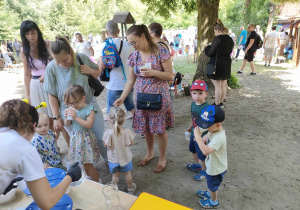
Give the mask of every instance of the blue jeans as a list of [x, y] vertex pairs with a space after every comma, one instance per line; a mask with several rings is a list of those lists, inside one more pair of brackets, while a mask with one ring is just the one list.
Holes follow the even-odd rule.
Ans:
[[[93, 105], [96, 111], [95, 114], [95, 118], [93, 126], [91, 130], [95, 134], [99, 148], [101, 154], [105, 162], [106, 160], [107, 162], [107, 148], [105, 147], [104, 146], [102, 138], [103, 138], [104, 128], [104, 121], [102, 112], [98, 104], [97, 105], [97, 101], [96, 97], [93, 97], [92, 101], [89, 103]], [[70, 136], [73, 126], [74, 125], [69, 125], [71, 126], [65, 126], [65, 128], [69, 134]], [[64, 114], [65, 108], [61, 107], [61, 115], [64, 121]]]
[[[240, 49], [238, 49], [236, 54], [236, 58], [238, 58], [240, 51]], [[243, 47], [243, 51], [245, 51], [245, 44], [241, 44]]]
[[[110, 109], [110, 107], [113, 107], [113, 103], [120, 97], [123, 91], [124, 90], [109, 90], [108, 88], [107, 93], [107, 113], [109, 113]], [[124, 104], [127, 111], [132, 111], [130, 110], [134, 109], [133, 94], [133, 88], [132, 90], [124, 101]]]

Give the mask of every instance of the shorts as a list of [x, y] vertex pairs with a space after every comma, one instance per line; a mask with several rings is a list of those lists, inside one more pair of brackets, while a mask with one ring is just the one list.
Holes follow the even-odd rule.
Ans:
[[264, 55], [266, 56], [273, 57], [275, 54], [275, 49], [277, 48], [265, 48], [264, 51]]
[[202, 152], [198, 145], [199, 144], [195, 141], [194, 140], [194, 135], [191, 135], [190, 137], [189, 150], [190, 152], [195, 154], [196, 153], [198, 158], [200, 159], [198, 160], [205, 161], [206, 157]]
[[255, 52], [257, 51], [255, 49], [254, 51], [252, 50], [250, 51], [248, 51], [244, 58], [245, 59], [249, 62], [253, 61]]
[[113, 174], [119, 172], [123, 172], [125, 173], [131, 171], [133, 168], [132, 161], [130, 161], [127, 165], [123, 166], [119, 166], [121, 165], [119, 163], [115, 163], [109, 162], [109, 169], [111, 174]]
[[212, 192], [213, 192], [217, 191], [222, 182], [224, 176], [227, 171], [226, 169], [226, 171], [220, 174], [212, 176], [208, 174], [206, 174], [207, 183], [208, 189]]
[[[109, 113], [110, 109], [110, 107], [113, 107], [113, 103], [120, 97], [123, 91], [124, 90], [109, 90], [108, 88], [107, 93], [107, 113]], [[130, 110], [134, 109], [133, 94], [133, 89], [129, 94], [124, 101], [124, 104], [127, 111], [132, 111]]]

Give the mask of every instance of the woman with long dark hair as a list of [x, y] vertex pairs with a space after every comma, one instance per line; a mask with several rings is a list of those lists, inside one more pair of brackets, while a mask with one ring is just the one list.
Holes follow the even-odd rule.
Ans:
[[[36, 107], [42, 102], [49, 104], [48, 95], [42, 90], [46, 68], [47, 64], [51, 61], [51, 57], [48, 48], [48, 43], [46, 43], [40, 30], [36, 23], [30, 20], [26, 20], [22, 22], [20, 29], [20, 34], [22, 41], [23, 47], [21, 53], [22, 60], [24, 65], [24, 76], [25, 92], [25, 96], [28, 100], [30, 104]], [[46, 107], [48, 108], [38, 109], [38, 113], [45, 113], [50, 119], [50, 129], [53, 130], [53, 125], [52, 112], [50, 106]]]
[[[147, 27], [144, 25], [132, 25], [127, 32], [127, 39], [130, 45], [134, 47], [136, 51], [130, 55], [128, 61], [129, 69], [129, 73], [127, 82], [120, 98], [115, 101], [114, 105], [121, 106], [135, 84], [136, 93], [161, 94], [162, 96], [162, 105], [160, 110], [150, 110], [136, 109], [133, 118], [133, 126], [136, 133], [145, 134], [147, 149], [147, 154], [143, 157], [139, 163], [140, 166], [145, 166], [150, 160], [154, 158], [154, 149], [155, 135], [157, 135], [159, 149], [160, 153], [158, 163], [154, 170], [155, 173], [161, 173], [165, 168], [167, 163], [166, 159], [166, 155], [168, 140], [167, 128], [173, 127], [175, 122], [172, 110], [171, 101], [169, 91], [168, 80], [173, 80], [171, 56], [168, 49], [156, 44], [150, 34]], [[151, 68], [148, 67], [149, 63], [151, 64]], [[136, 94], [135, 100], [137, 100], [137, 96]]]

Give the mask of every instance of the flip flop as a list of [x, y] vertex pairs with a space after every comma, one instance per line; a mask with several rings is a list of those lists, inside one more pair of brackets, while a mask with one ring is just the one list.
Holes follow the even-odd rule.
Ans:
[[166, 165], [164, 166], [158, 164], [155, 168], [154, 171], [154, 173], [160, 173], [165, 169]]
[[143, 166], [147, 165], [149, 161], [153, 159], [153, 158], [150, 159], [142, 158], [139, 163], [139, 166]]

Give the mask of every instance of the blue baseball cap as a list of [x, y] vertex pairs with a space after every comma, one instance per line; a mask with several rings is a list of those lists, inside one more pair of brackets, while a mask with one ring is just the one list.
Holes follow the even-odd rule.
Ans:
[[215, 123], [223, 122], [225, 119], [225, 115], [224, 111], [220, 108], [220, 106], [213, 105], [209, 105], [203, 109], [201, 113], [195, 120], [196, 125], [204, 129], [206, 129], [210, 127]]

